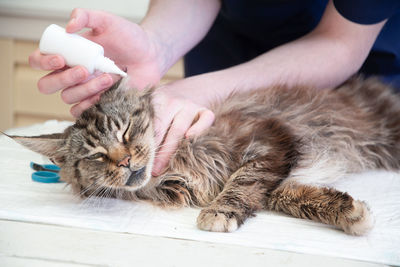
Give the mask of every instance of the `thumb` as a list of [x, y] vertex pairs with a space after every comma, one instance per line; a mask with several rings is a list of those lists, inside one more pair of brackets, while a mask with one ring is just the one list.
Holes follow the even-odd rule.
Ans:
[[69, 33], [73, 33], [81, 30], [84, 28], [90, 28], [97, 32], [102, 31], [104, 25], [108, 14], [104, 12], [79, 8], [75, 8], [72, 12], [70, 17], [70, 21], [68, 23], [65, 30]]

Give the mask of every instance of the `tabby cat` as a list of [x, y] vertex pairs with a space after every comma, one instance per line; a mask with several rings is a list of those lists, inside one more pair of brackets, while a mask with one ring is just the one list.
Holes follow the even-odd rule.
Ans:
[[182, 140], [166, 171], [160, 177], [151, 177], [152, 164], [157, 149], [154, 142], [152, 96], [152, 91], [125, 90], [124, 86], [115, 86], [104, 94], [98, 103], [84, 112], [75, 123], [62, 133], [32, 137], [13, 136], [14, 140], [37, 152], [50, 158], [61, 167], [60, 177], [71, 185], [74, 191], [84, 197], [95, 195], [131, 200], [144, 200], [166, 207], [196, 206], [203, 207], [197, 219], [197, 226], [203, 230], [222, 232], [233, 232], [258, 210], [264, 209], [283, 212], [296, 217], [308, 219], [336, 226], [349, 234], [362, 235], [372, 228], [374, 220], [365, 202], [354, 199], [348, 194], [328, 186], [348, 174], [371, 169], [398, 170], [400, 165], [400, 99], [386, 86], [373, 79], [356, 78], [333, 90], [318, 90], [311, 88], [277, 86], [246, 93], [234, 93], [223, 103], [215, 104], [213, 110], [216, 116], [214, 125], [200, 136]]

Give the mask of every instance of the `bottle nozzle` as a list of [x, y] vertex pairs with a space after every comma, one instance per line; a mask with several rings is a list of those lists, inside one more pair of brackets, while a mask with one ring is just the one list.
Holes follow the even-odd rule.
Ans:
[[123, 77], [126, 77], [127, 75], [128, 74], [124, 72], [115, 65], [114, 61], [106, 57], [101, 57], [96, 61], [95, 68], [103, 72], [107, 73], [111, 73], [118, 74]]

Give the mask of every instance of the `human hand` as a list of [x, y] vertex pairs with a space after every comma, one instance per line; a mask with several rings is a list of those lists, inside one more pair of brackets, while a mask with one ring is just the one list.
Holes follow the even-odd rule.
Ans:
[[157, 150], [153, 167], [152, 175], [157, 176], [163, 172], [173, 154], [174, 154], [179, 143], [182, 139], [197, 136], [210, 127], [214, 121], [214, 113], [200, 103], [196, 103], [194, 95], [188, 90], [183, 87], [190, 84], [189, 79], [184, 79], [179, 81], [169, 84], [156, 90], [153, 95], [153, 104], [155, 111], [155, 119], [154, 123], [156, 144]]
[[[117, 16], [102, 11], [98, 11], [82, 9], [74, 9], [71, 15], [71, 18], [66, 28], [66, 32], [73, 33], [81, 30], [84, 28], [90, 28], [91, 30], [81, 34], [86, 38], [102, 45], [105, 50], [105, 55], [113, 60], [121, 69], [126, 70], [130, 78], [130, 86], [135, 87], [139, 89], [157, 84], [165, 71], [163, 59], [160, 55], [160, 49], [156, 39], [152, 34], [136, 24]], [[29, 63], [33, 68], [53, 71], [39, 80], [38, 85], [39, 91], [45, 94], [50, 94], [61, 90], [61, 97], [64, 102], [68, 104], [75, 104], [71, 109], [71, 114], [77, 116], [97, 101], [103, 91], [109, 88], [119, 77], [115, 75], [97, 73], [90, 75], [84, 67], [78, 66], [71, 68], [66, 67], [64, 59], [58, 55], [42, 55], [38, 49], [29, 56]]]

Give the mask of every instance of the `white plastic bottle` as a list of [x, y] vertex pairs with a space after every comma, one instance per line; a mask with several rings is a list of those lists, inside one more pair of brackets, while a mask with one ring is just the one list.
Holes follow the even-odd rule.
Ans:
[[39, 46], [41, 53], [46, 54], [57, 54], [63, 57], [67, 65], [71, 67], [79, 65], [83, 66], [92, 74], [96, 69], [102, 72], [119, 74], [124, 77], [128, 75], [117, 67], [112, 60], [104, 56], [104, 50], [102, 46], [83, 37], [77, 34], [71, 34], [66, 32], [64, 28], [54, 24], [50, 24], [45, 30], [42, 35]]

